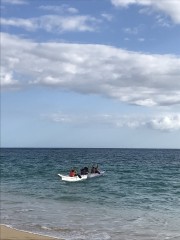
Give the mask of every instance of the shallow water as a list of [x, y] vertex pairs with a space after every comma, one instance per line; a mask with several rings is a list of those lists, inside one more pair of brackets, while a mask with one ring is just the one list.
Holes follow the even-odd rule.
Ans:
[[[20, 229], [62, 238], [76, 240], [104, 240], [108, 239], [117, 240], [162, 240], [169, 239], [176, 240], [180, 238], [180, 150], [130, 149], [1, 149], [1, 223], [7, 224]], [[78, 182], [71, 183], [63, 182], [57, 175], [58, 173], [67, 174], [71, 167], [76, 167], [77, 170], [85, 166], [90, 166], [98, 162], [100, 168], [106, 171], [106, 175], [101, 177]]]

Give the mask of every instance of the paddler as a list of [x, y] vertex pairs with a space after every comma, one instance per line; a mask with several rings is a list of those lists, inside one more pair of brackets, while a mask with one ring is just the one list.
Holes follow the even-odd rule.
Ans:
[[77, 174], [75, 170], [73, 169], [72, 169], [69, 174], [70, 177], [74, 177], [78, 175]]
[[72, 169], [69, 174], [70, 178], [71, 177], [79, 176], [77, 177], [81, 178], [81, 175], [77, 174], [76, 170]]

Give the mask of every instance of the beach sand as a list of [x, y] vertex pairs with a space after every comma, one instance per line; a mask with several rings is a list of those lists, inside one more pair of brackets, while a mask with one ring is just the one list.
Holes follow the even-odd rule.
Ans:
[[30, 233], [23, 231], [18, 230], [2, 225], [0, 225], [0, 240], [57, 240], [57, 238], [54, 238], [43, 236], [36, 234]]

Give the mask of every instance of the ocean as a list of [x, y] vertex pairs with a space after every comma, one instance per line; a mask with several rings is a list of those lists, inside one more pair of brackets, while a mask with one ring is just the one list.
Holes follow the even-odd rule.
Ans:
[[[2, 148], [1, 151], [1, 223], [18, 229], [60, 238], [67, 240], [180, 240], [180, 150], [156, 149], [73, 149], [68, 148], [52, 149], [25, 149]], [[94, 164], [98, 164], [100, 169], [105, 171], [105, 175], [98, 178], [94, 178], [78, 182], [63, 182], [57, 174], [68, 174], [72, 167], [78, 170], [85, 166], [91, 167]]]

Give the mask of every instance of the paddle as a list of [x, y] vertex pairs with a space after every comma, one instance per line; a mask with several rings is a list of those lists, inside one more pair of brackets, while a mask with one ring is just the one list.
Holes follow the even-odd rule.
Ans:
[[75, 169], [76, 175], [77, 176], [80, 178], [82, 178], [80, 174], [79, 175]]

